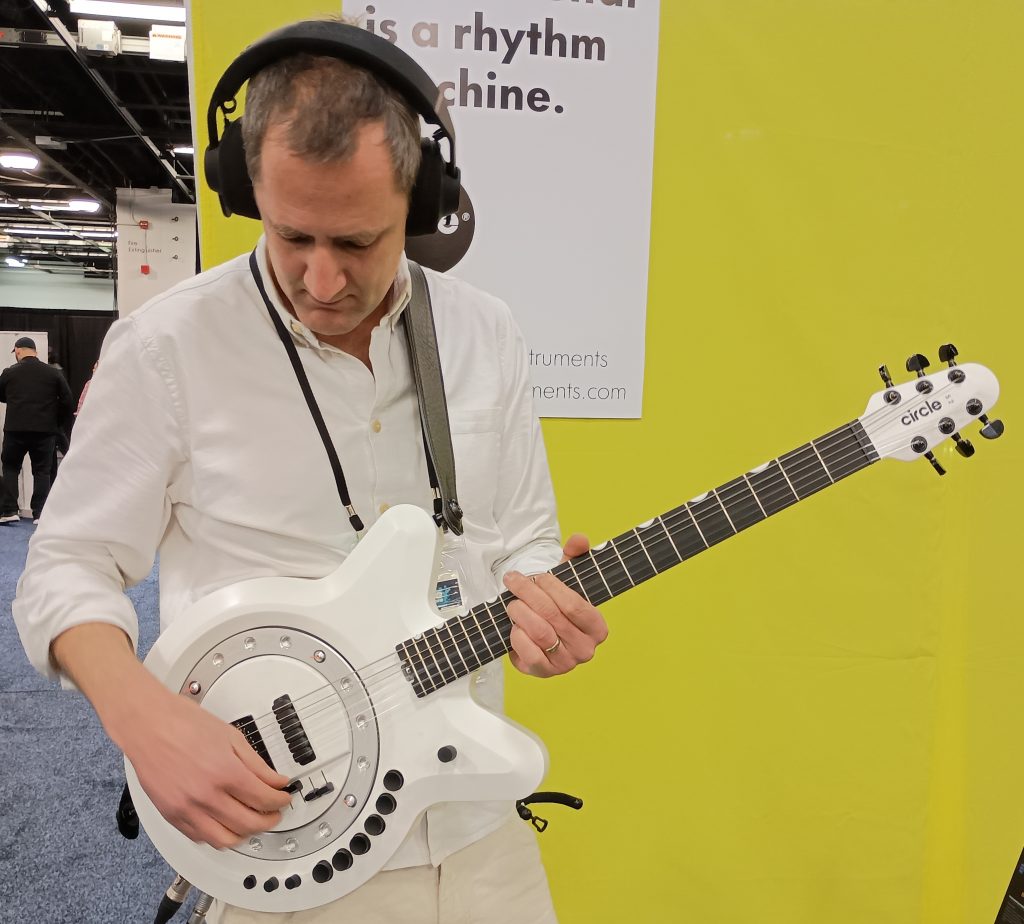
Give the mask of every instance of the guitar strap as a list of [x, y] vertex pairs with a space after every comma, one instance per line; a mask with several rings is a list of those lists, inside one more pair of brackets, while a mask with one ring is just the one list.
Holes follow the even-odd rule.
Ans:
[[417, 393], [427, 463], [434, 492], [434, 516], [439, 524], [457, 536], [463, 533], [462, 519], [463, 513], [457, 499], [455, 462], [442, 373], [428, 285], [422, 269], [416, 262], [408, 261], [411, 278], [411, 298], [402, 316], [410, 358], [410, 364]]

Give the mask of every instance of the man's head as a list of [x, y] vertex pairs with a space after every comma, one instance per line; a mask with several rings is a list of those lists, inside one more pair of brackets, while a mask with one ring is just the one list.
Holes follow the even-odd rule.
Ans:
[[344, 347], [350, 337], [366, 336], [383, 313], [383, 301], [395, 276], [404, 245], [409, 196], [419, 167], [420, 139], [418, 118], [405, 101], [368, 71], [336, 58], [298, 54], [273, 62], [249, 81], [243, 127], [247, 165], [266, 234], [268, 256], [275, 282], [297, 318], [326, 341]]
[[14, 353], [16, 361], [20, 361], [27, 356], [36, 356], [36, 345], [34, 340], [29, 337], [21, 337], [16, 340], [12, 352]]

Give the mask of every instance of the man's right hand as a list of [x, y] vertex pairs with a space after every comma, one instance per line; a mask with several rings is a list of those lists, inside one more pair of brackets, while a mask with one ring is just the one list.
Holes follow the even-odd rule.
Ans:
[[65, 631], [52, 643], [52, 654], [59, 667], [72, 678], [93, 705], [111, 739], [131, 762], [142, 786], [164, 818], [191, 839], [220, 849], [233, 846], [251, 835], [272, 829], [279, 821], [281, 811], [292, 797], [281, 790], [289, 780], [269, 767], [248, 744], [242, 732], [165, 687], [138, 661], [123, 631], [109, 624], [89, 623]]

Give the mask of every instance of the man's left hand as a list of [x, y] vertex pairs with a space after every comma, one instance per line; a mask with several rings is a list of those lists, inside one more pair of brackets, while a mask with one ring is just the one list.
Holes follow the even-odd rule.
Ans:
[[[508, 613], [513, 625], [510, 638], [512, 649], [510, 656], [513, 665], [522, 672], [540, 677], [547, 677], [566, 673], [581, 663], [592, 660], [597, 646], [608, 636], [607, 625], [600, 612], [581, 595], [567, 586], [552, 574], [544, 573], [529, 577], [517, 572], [508, 572], [503, 583], [518, 598], [509, 604]], [[587, 552], [590, 547], [587, 537], [577, 534], [570, 537], [563, 549], [563, 562]]]

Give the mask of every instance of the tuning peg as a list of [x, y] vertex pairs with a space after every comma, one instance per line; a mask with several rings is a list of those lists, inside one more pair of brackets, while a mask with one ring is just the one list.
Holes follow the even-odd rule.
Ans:
[[939, 361], [948, 363], [949, 367], [953, 367], [957, 365], [956, 358], [958, 351], [952, 343], [940, 345], [938, 351]]
[[913, 355], [906, 360], [906, 368], [908, 372], [916, 372], [918, 377], [925, 377], [925, 370], [930, 364], [928, 359], [923, 355], [918, 353]]
[[976, 450], [972, 443], [968, 440], [964, 438], [958, 433], [952, 433], [952, 439], [954, 440], [956, 450], [962, 457], [967, 458], [973, 456]]
[[1000, 419], [990, 420], [985, 414], [981, 414], [978, 418], [980, 422], [984, 425], [980, 432], [983, 437], [990, 440], [996, 439], [1002, 435], [1004, 431], [1004, 424]]
[[878, 367], [878, 373], [882, 379], [887, 389], [891, 389], [893, 386], [893, 381], [889, 372], [887, 365], [884, 364]]
[[924, 453], [925, 458], [930, 462], [932, 466], [940, 476], [946, 475], [946, 471], [938, 461], [932, 452], [929, 451]]

